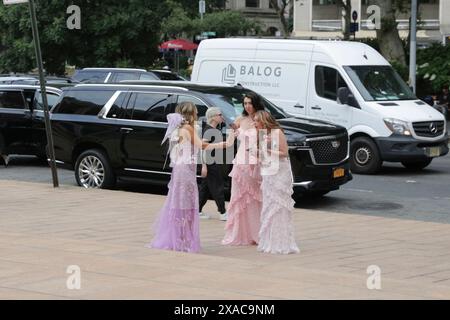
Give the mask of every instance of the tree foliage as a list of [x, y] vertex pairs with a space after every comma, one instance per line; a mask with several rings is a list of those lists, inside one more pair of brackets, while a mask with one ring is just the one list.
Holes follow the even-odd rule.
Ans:
[[422, 90], [429, 94], [439, 92], [444, 84], [450, 84], [450, 45], [443, 46], [439, 44], [435, 44], [429, 48], [418, 50], [417, 55], [417, 64], [418, 68], [417, 77], [417, 88]]
[[184, 36], [193, 37], [204, 31], [214, 31], [218, 37], [225, 37], [252, 34], [257, 34], [261, 32], [261, 27], [260, 23], [252, 19], [248, 19], [241, 13], [236, 11], [224, 10], [217, 11], [205, 14], [203, 20], [198, 17], [194, 18], [190, 18], [187, 11], [183, 9], [179, 2], [169, 1], [170, 15], [162, 21], [162, 31], [166, 36], [168, 38], [176, 38]]
[[[161, 0], [130, 0], [126, 1], [114, 0], [38, 0], [36, 4], [38, 23], [44, 66], [48, 73], [63, 73], [65, 63], [74, 64], [80, 67], [90, 66], [107, 67], [124, 65], [131, 66], [147, 66], [151, 64], [158, 53], [157, 48], [160, 38], [160, 17], [167, 15], [167, 5]], [[7, 71], [24, 72], [28, 71], [35, 66], [31, 27], [27, 4], [8, 6], [0, 6], [0, 35], [1, 39], [0, 68], [3, 72]], [[81, 10], [81, 30], [69, 30], [65, 22], [69, 16], [66, 11], [70, 5], [78, 5]]]

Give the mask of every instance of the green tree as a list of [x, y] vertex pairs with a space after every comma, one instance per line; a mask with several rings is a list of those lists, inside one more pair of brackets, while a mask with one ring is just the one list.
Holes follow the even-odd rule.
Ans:
[[403, 13], [409, 11], [410, 7], [409, 6], [410, 1], [406, 0], [369, 0], [369, 4], [373, 4], [378, 5], [381, 9], [381, 28], [376, 30], [377, 37], [380, 41], [379, 42], [380, 50], [384, 57], [391, 62], [395, 61], [402, 65], [406, 65], [406, 54], [404, 45], [399, 35], [396, 19], [399, 13]]
[[[292, 31], [293, 26], [291, 22], [293, 19], [293, 0], [270, 0], [270, 3], [276, 12], [280, 20], [282, 26], [282, 30], [284, 37], [289, 37]], [[288, 17], [287, 19], [285, 15], [286, 11], [288, 13]]]
[[417, 81], [418, 95], [422, 96], [426, 94], [435, 93], [439, 92], [444, 84], [450, 84], [450, 45], [443, 46], [439, 44], [435, 44], [427, 49], [418, 50], [417, 55], [417, 66], [418, 64]]
[[[81, 67], [90, 66], [137, 66], [144, 67], [149, 66], [158, 55], [157, 46], [160, 39], [160, 18], [168, 15], [168, 9], [165, 1], [155, 0], [38, 0], [37, 5], [38, 26], [40, 31], [40, 36], [44, 65], [48, 73], [63, 73], [65, 62]], [[4, 71], [27, 71], [35, 66], [30, 23], [27, 5], [15, 5], [13, 6], [0, 6], [0, 33], [3, 50], [0, 54], [0, 68]], [[69, 30], [66, 25], [66, 21], [69, 16], [66, 12], [68, 5], [78, 5], [81, 10], [81, 30]]]
[[214, 31], [218, 37], [226, 37], [231, 36], [246, 35], [249, 33], [261, 33], [261, 26], [259, 22], [252, 19], [246, 18], [241, 12], [227, 10], [211, 12], [204, 15], [204, 19], [202, 20], [198, 17], [194, 18], [190, 18], [187, 11], [182, 8], [180, 4], [174, 1], [168, 1], [171, 13], [168, 17], [163, 20], [161, 31], [168, 37], [175, 38], [184, 36], [191, 37], [201, 33], [203, 31]]

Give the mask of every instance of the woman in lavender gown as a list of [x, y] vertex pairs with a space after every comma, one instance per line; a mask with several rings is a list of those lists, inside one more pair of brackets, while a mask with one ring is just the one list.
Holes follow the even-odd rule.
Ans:
[[168, 195], [154, 226], [155, 235], [150, 245], [153, 248], [190, 252], [200, 252], [200, 246], [198, 212], [199, 208], [196, 175], [197, 154], [200, 149], [208, 149], [223, 148], [232, 144], [234, 138], [231, 134], [227, 142], [222, 142], [211, 144], [202, 141], [194, 129], [194, 125], [197, 118], [197, 108], [192, 102], [182, 102], [176, 108], [175, 113], [167, 115], [168, 128], [162, 143], [169, 139], [169, 150], [172, 170], [171, 179], [168, 185]]

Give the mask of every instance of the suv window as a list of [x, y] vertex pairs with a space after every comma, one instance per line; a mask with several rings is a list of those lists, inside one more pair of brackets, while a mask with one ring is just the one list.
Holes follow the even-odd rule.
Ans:
[[347, 87], [346, 83], [337, 70], [333, 68], [322, 66], [316, 66], [315, 71], [315, 86], [317, 95], [324, 98], [336, 101], [337, 97], [337, 92], [338, 88], [343, 87]]
[[133, 120], [150, 121], [166, 122], [165, 111], [170, 95], [157, 93], [133, 93], [133, 97], [129, 100], [134, 101], [132, 115], [131, 117]]
[[141, 73], [140, 76], [140, 80], [158, 80], [160, 79], [151, 73]]
[[81, 82], [103, 83], [108, 75], [110, 73], [107, 71], [79, 70], [71, 79]]
[[208, 108], [201, 100], [195, 97], [182, 95], [179, 95], [178, 98], [177, 102], [178, 104], [182, 102], [191, 102], [195, 104], [197, 108], [198, 113], [198, 117], [204, 117]]
[[122, 92], [117, 98], [114, 103], [111, 107], [106, 117], [109, 118], [118, 119], [122, 119], [126, 118], [125, 115], [125, 109], [126, 103], [124, 103], [125, 101], [125, 97], [127, 97], [126, 101], [128, 101], [129, 97], [129, 93], [127, 92]]
[[72, 114], [83, 115], [97, 115], [114, 93], [114, 91], [100, 91], [91, 90], [87, 91], [83, 90], [74, 90], [72, 91], [68, 91], [64, 97], [59, 105], [55, 107], [54, 113]]
[[168, 72], [164, 72], [152, 71], [160, 80], [169, 80], [167, 81], [174, 80], [178, 81], [181, 80], [185, 80], [181, 78], [176, 74]]
[[138, 80], [139, 78], [139, 73], [135, 72], [118, 72], [114, 73], [110, 80], [107, 82], [119, 82], [123, 80]]
[[[59, 99], [59, 97], [57, 94], [46, 92], [47, 99], [48, 105], [49, 110], [51, 110], [54, 105], [56, 104]], [[34, 110], [44, 110], [42, 98], [40, 91], [38, 92], [37, 92], [35, 97], [34, 100]]]
[[25, 109], [25, 105], [22, 93], [21, 91], [0, 91], [0, 108], [21, 109]]

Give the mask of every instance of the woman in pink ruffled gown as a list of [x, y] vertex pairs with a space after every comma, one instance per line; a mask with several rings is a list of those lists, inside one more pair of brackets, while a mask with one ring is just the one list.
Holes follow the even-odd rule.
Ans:
[[288, 147], [286, 139], [282, 129], [273, 117], [267, 111], [258, 111], [255, 116], [255, 123], [260, 132], [265, 134], [265, 138], [260, 144], [260, 153], [262, 182], [261, 186], [263, 198], [261, 216], [261, 226], [259, 232], [259, 238], [258, 251], [269, 253], [280, 254], [298, 253], [299, 250], [295, 241], [292, 218], [295, 201], [291, 198], [293, 191], [292, 184], [293, 180], [290, 162], [288, 156]]
[[258, 163], [257, 132], [253, 119], [254, 114], [259, 110], [264, 110], [261, 100], [255, 93], [247, 93], [244, 98], [244, 108], [243, 115], [236, 120], [235, 125], [237, 137], [240, 143], [237, 153], [233, 162], [233, 168], [229, 176], [232, 177], [231, 194], [230, 202], [228, 208], [228, 219], [225, 228], [225, 235], [222, 241], [222, 245], [254, 245], [258, 244], [258, 236], [260, 225], [260, 216], [262, 201], [261, 191], [260, 187], [261, 181], [260, 168]]
[[190, 252], [200, 252], [200, 246], [198, 209], [198, 190], [196, 178], [197, 156], [199, 149], [207, 149], [222, 148], [232, 144], [234, 137], [230, 136], [229, 141], [210, 144], [201, 141], [194, 129], [194, 123], [197, 119], [197, 110], [194, 104], [190, 102], [184, 102], [176, 107], [176, 112], [167, 116], [169, 125], [163, 143], [168, 137], [170, 142], [169, 148], [172, 171], [171, 179], [168, 185], [168, 195], [155, 223], [155, 235], [149, 247], [154, 248]]

